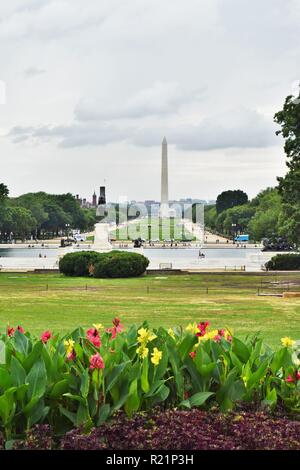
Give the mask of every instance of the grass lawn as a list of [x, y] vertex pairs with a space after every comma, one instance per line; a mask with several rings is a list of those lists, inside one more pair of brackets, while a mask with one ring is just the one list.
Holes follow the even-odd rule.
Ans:
[[[185, 325], [192, 321], [210, 320], [212, 326], [229, 327], [242, 336], [248, 333], [261, 331], [270, 345], [277, 346], [281, 337], [287, 335], [295, 339], [300, 338], [300, 299], [285, 299], [278, 297], [257, 297], [257, 288], [262, 292], [272, 292], [286, 290], [300, 290], [300, 273], [285, 277], [272, 274], [268, 276], [233, 274], [198, 274], [186, 276], [148, 276], [132, 279], [101, 280], [97, 279], [67, 278], [57, 274], [12, 274], [0, 273], [0, 331], [5, 330], [7, 322], [14, 326], [19, 324], [37, 334], [46, 329], [54, 331], [65, 332], [80, 325], [87, 327], [94, 323], [102, 323], [106, 326], [110, 325], [111, 319], [116, 316], [121, 317], [123, 324], [140, 323], [146, 318], [151, 326], [162, 325], [166, 326]], [[279, 283], [290, 281], [290, 286]]]
[[[160, 241], [173, 239], [178, 241], [184, 239], [194, 240], [195, 238], [184, 226], [179, 218], [171, 219], [161, 219], [161, 228], [159, 218], [151, 217], [151, 223], [149, 224], [148, 218], [143, 218], [137, 219], [137, 221], [133, 223], [129, 223], [128, 226], [122, 227], [116, 230], [112, 231], [111, 235], [118, 240], [124, 240], [141, 238], [145, 240], [160, 240]], [[151, 225], [151, 228], [148, 226]]]

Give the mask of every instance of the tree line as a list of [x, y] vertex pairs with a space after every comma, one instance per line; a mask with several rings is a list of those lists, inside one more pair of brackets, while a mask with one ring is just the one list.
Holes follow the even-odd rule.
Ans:
[[268, 238], [283, 237], [299, 249], [300, 243], [300, 91], [297, 97], [289, 95], [286, 99], [282, 110], [275, 114], [274, 120], [281, 128], [275, 133], [282, 136], [284, 140], [284, 149], [287, 160], [287, 174], [283, 177], [277, 177], [278, 185], [274, 188], [268, 188], [262, 191], [252, 200], [248, 202], [248, 196], [242, 191], [226, 191], [219, 195], [215, 206], [206, 206], [205, 211], [205, 218], [206, 226], [212, 230], [232, 237], [237, 232], [249, 234], [252, 240], [259, 241], [264, 237]]
[[2, 182], [0, 185], [0, 241], [7, 241], [9, 240], [43, 239], [51, 238], [63, 235], [68, 235], [71, 229], [78, 229], [82, 231], [92, 229], [96, 221], [96, 213], [95, 209], [87, 209], [81, 208], [79, 204], [70, 193], [58, 195], [54, 195], [43, 192], [25, 194], [16, 198], [10, 198], [8, 189]]
[[[282, 236], [286, 236], [286, 232], [282, 230], [283, 224], [282, 218], [283, 216], [283, 208], [282, 197], [277, 188], [267, 188], [259, 193], [256, 197], [249, 201], [246, 194], [239, 190], [243, 195], [243, 200], [242, 202], [235, 198], [230, 199], [228, 193], [235, 193], [235, 191], [225, 191], [218, 196], [217, 204], [213, 206], [205, 206], [205, 226], [214, 232], [219, 233], [231, 238], [240, 233], [249, 234], [251, 240], [256, 241], [260, 241], [264, 238], [271, 238]], [[230, 205], [223, 204], [226, 199]]]

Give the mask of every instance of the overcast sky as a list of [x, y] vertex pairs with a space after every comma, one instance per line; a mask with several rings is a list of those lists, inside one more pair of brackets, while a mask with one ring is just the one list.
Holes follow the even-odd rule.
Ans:
[[285, 162], [281, 138], [275, 136], [274, 113], [281, 108], [286, 96], [295, 92], [300, 76], [300, 4], [299, 0], [23, 0], [10, 0], [0, 4], [0, 87], [0, 101], [6, 84], [6, 102], [0, 105], [0, 181], [8, 185], [13, 196], [31, 191], [70, 192], [90, 198], [93, 191], [106, 181], [108, 198], [115, 201], [120, 195], [133, 199], [158, 199], [160, 192], [160, 145], [165, 134], [169, 144], [170, 198], [193, 197], [213, 200], [223, 189], [243, 189], [251, 196], [268, 186], [276, 185], [276, 176], [285, 174]]

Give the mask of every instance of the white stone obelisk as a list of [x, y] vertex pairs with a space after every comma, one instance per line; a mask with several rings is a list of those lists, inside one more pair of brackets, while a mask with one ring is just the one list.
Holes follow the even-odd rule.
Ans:
[[161, 200], [160, 213], [160, 217], [169, 217], [169, 199], [168, 176], [168, 146], [167, 141], [165, 136], [162, 143], [162, 155], [161, 178]]

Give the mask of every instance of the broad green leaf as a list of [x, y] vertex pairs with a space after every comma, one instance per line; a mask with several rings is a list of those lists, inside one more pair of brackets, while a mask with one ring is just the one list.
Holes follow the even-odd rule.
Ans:
[[26, 382], [29, 384], [28, 391], [28, 395], [29, 399], [36, 396], [42, 397], [46, 389], [47, 377], [45, 366], [43, 361], [39, 359], [39, 361], [35, 363], [26, 378]]
[[87, 400], [83, 400], [85, 401], [80, 402], [76, 415], [76, 424], [77, 426], [86, 425], [91, 425], [92, 423], [92, 421], [89, 413], [89, 409], [88, 405]]
[[110, 391], [112, 388], [116, 383], [119, 377], [122, 373], [128, 363], [121, 363], [113, 368], [107, 375], [105, 379], [106, 387], [106, 392]]
[[87, 398], [89, 391], [90, 378], [89, 377], [89, 371], [87, 368], [83, 373], [81, 377], [81, 382], [80, 391], [81, 395], [85, 398]]
[[76, 413], [71, 412], [65, 408], [60, 405], [59, 404], [59, 409], [61, 414], [65, 416], [71, 421], [74, 426], [76, 425]]
[[13, 385], [18, 386], [25, 384], [26, 380], [26, 372], [25, 370], [18, 360], [13, 356], [12, 355], [11, 362], [11, 376]]
[[5, 341], [0, 340], [0, 364], [5, 364], [6, 360], [6, 346], [4, 342]]
[[196, 339], [195, 335], [187, 334], [183, 339], [180, 344], [178, 348], [178, 351], [181, 358], [182, 361], [192, 349], [193, 345], [196, 343]]
[[256, 371], [252, 374], [247, 383], [247, 388], [249, 388], [249, 389], [255, 386], [259, 386], [259, 384], [260, 380], [264, 377], [267, 371], [268, 367], [268, 360], [265, 360]]
[[0, 390], [1, 388], [3, 392], [7, 389], [11, 387], [13, 385], [11, 377], [8, 371], [5, 367], [1, 366], [3, 367], [0, 366]]
[[28, 420], [28, 424], [30, 427], [39, 422], [43, 422], [44, 417], [45, 418], [49, 411], [49, 407], [45, 407], [43, 398], [42, 400], [41, 398], [37, 403], [32, 409], [29, 415]]
[[31, 352], [28, 355], [23, 361], [22, 364], [27, 373], [31, 370], [34, 364], [40, 359], [43, 347], [42, 341], [38, 341], [33, 347]]
[[142, 367], [141, 380], [141, 387], [144, 393], [148, 393], [150, 388], [148, 377], [149, 366], [149, 362], [148, 358], [145, 358], [143, 361]]
[[183, 407], [190, 408], [203, 405], [214, 393], [210, 392], [198, 392], [190, 397], [190, 398], [185, 400], [181, 402], [179, 406]]
[[16, 351], [17, 351], [26, 356], [29, 350], [29, 341], [25, 334], [22, 333], [18, 330], [16, 330], [14, 334], [14, 342]]
[[83, 404], [84, 404], [86, 400], [82, 397], [78, 395], [75, 395], [70, 393], [66, 393], [64, 394], [63, 395], [63, 396], [71, 399], [72, 400], [77, 401]]
[[274, 389], [268, 391], [265, 398], [262, 403], [267, 406], [272, 410], [276, 406], [277, 402], [277, 393], [275, 388], [272, 388]]
[[101, 426], [104, 422], [106, 422], [110, 414], [111, 409], [109, 404], [105, 404], [101, 406], [99, 412], [99, 416], [97, 422], [97, 426]]
[[234, 337], [232, 345], [232, 349], [233, 351], [243, 363], [245, 363], [249, 360], [250, 354], [248, 347], [240, 340], [235, 337]]
[[129, 417], [131, 417], [133, 413], [139, 409], [140, 401], [137, 386], [138, 382], [136, 378], [130, 385], [128, 398], [125, 404], [125, 411]]
[[207, 400], [209, 398], [213, 395], [215, 394], [211, 392], [199, 392], [190, 397], [189, 400], [192, 407], [196, 406], [200, 406], [204, 404]]
[[163, 346], [159, 348], [162, 353], [162, 358], [157, 366], [154, 367], [154, 380], [157, 380], [162, 378], [165, 374], [167, 369], [169, 357], [168, 356], [168, 349], [165, 347], [167, 346]]
[[49, 395], [52, 398], [60, 398], [65, 392], [66, 394], [69, 387], [69, 383], [67, 379], [63, 379], [55, 384], [54, 385]]
[[0, 416], [4, 425], [6, 425], [10, 419], [12, 413], [14, 412], [15, 408], [15, 403], [14, 396], [15, 392], [17, 389], [16, 387], [12, 387], [7, 390], [6, 390], [4, 394], [0, 396]]

